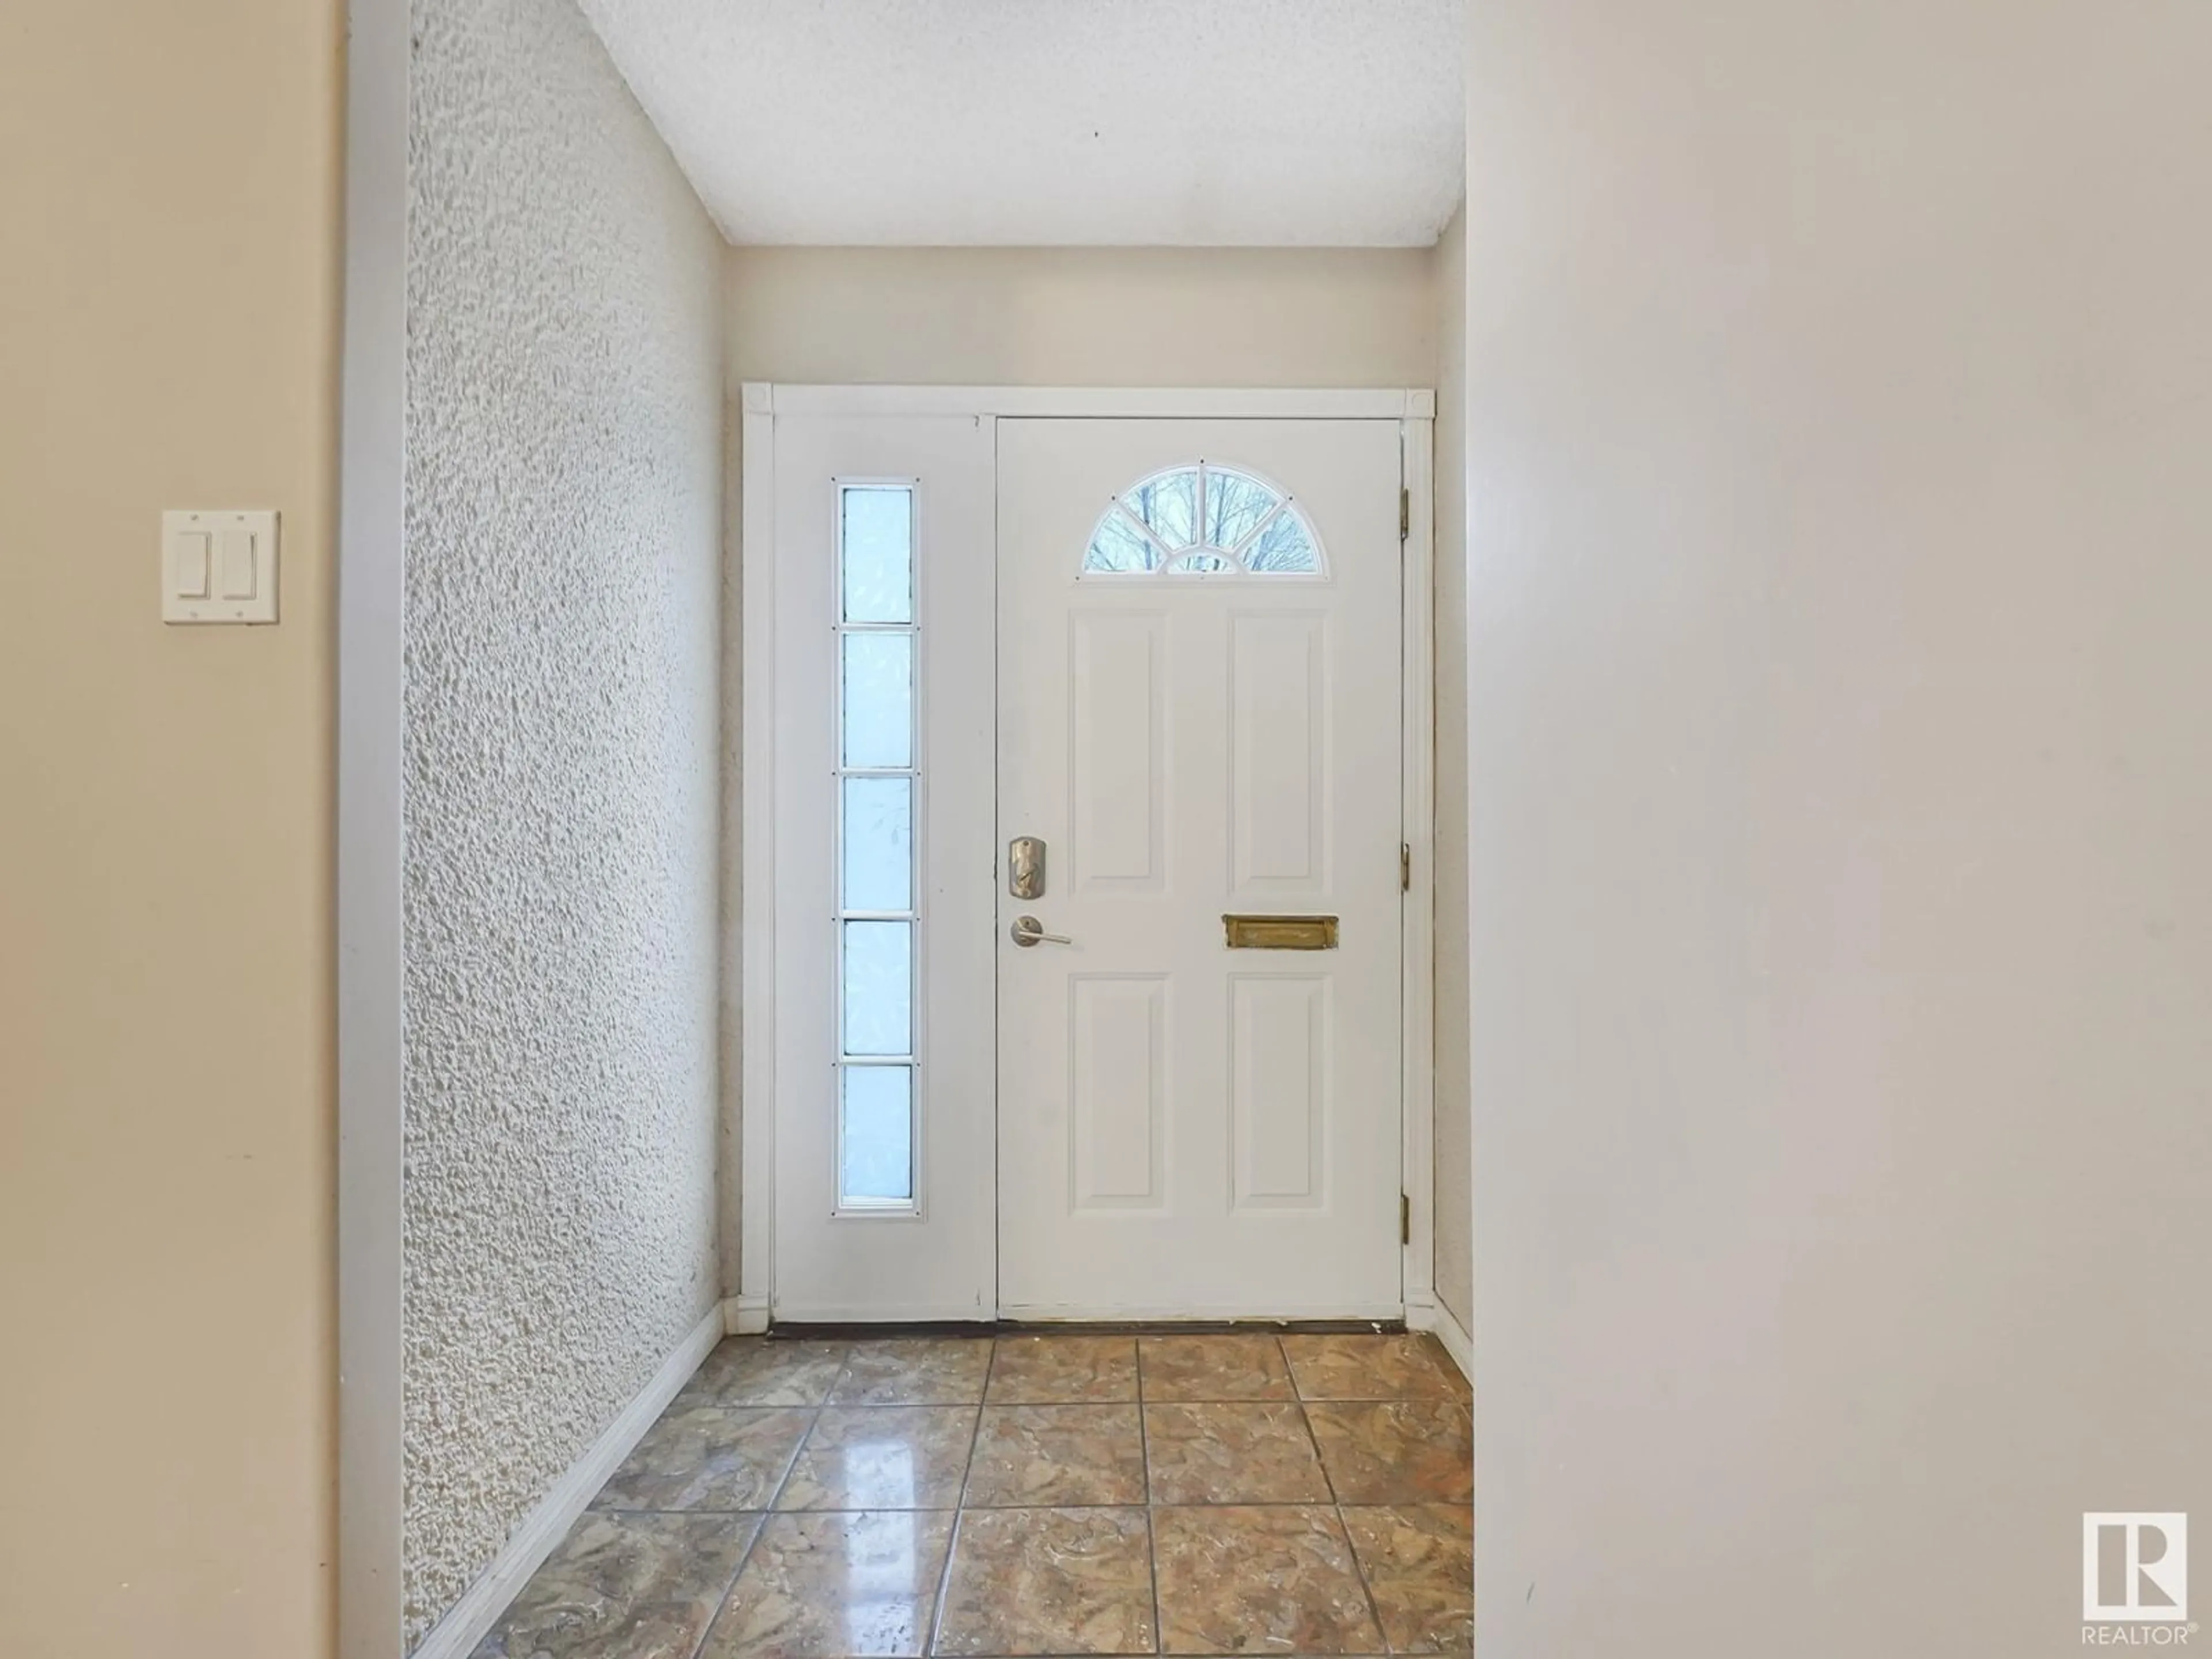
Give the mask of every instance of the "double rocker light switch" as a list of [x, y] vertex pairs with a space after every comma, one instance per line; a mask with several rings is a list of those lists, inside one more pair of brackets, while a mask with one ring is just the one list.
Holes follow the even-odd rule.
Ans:
[[274, 511], [175, 511], [163, 514], [162, 555], [162, 614], [164, 622], [178, 623], [273, 623], [276, 622], [277, 515]]

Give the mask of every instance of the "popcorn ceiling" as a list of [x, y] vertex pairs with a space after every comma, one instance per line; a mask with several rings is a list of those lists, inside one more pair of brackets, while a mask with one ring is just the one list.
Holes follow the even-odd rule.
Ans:
[[813, 245], [1431, 246], [1455, 209], [1464, 178], [1464, 13], [1462, 0], [1246, 0], [1230, 5], [1150, 0], [583, 0], [584, 9], [732, 242]]

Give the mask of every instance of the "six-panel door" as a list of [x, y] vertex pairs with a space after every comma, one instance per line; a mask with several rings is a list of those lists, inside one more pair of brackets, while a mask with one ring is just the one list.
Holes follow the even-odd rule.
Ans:
[[[1020, 900], [997, 886], [1000, 1305], [1006, 1316], [1395, 1316], [1402, 1311], [1400, 1248], [1401, 455], [1398, 425], [1379, 421], [1003, 420], [998, 428], [998, 810], [1000, 848], [1024, 835], [1045, 842], [1045, 891]], [[1225, 917], [1314, 917], [1289, 938], [1332, 936], [1333, 949], [1231, 948]], [[1069, 942], [1016, 943], [1021, 917]]]

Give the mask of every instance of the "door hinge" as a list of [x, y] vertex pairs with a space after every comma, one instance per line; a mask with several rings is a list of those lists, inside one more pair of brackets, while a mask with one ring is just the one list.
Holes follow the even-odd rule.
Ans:
[[1401, 1191], [1400, 1205], [1400, 1234], [1401, 1246], [1411, 1245], [1411, 1209], [1410, 1196]]
[[1410, 489], [1401, 486], [1399, 521], [1399, 531], [1401, 543], [1408, 539], [1410, 532]]
[[1401, 842], [1400, 854], [1401, 891], [1404, 893], [1410, 891], [1413, 863], [1411, 845]]

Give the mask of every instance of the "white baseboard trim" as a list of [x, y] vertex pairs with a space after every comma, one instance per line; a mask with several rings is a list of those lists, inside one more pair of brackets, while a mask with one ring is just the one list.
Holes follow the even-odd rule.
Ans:
[[725, 1333], [731, 1335], [754, 1335], [764, 1334], [769, 1326], [769, 1304], [766, 1297], [741, 1296], [724, 1299], [722, 1305]]
[[1407, 1328], [1431, 1332], [1436, 1334], [1460, 1370], [1472, 1385], [1472, 1345], [1469, 1334], [1452, 1310], [1440, 1300], [1431, 1297], [1409, 1302], [1407, 1312]]
[[719, 1304], [683, 1339], [642, 1389], [556, 1482], [514, 1531], [486, 1571], [466, 1589], [415, 1650], [410, 1659], [466, 1659], [536, 1570], [562, 1540], [578, 1516], [725, 1334], [725, 1308]]

